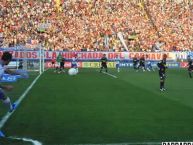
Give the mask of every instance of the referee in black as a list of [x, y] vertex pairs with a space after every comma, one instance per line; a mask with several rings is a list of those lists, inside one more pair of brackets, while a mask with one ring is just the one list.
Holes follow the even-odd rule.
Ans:
[[164, 53], [163, 58], [158, 64], [157, 62], [157, 65], [159, 69], [160, 84], [160, 91], [165, 91], [165, 86], [166, 72], [167, 66], [166, 65], [166, 61], [167, 55], [165, 54]]
[[106, 72], [108, 71], [107, 68], [107, 59], [106, 54], [103, 54], [103, 57], [101, 59], [101, 65], [100, 74], [102, 72], [103, 68], [104, 68]]

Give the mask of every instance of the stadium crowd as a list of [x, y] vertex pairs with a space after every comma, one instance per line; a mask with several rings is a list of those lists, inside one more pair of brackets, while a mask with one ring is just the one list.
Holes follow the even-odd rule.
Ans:
[[180, 0], [132, 0], [128, 1], [124, 0], [55, 0], [0, 0], [0, 47], [7, 47], [19, 45], [24, 45], [28, 48], [33, 48], [40, 43], [43, 44], [46, 49], [54, 50], [79, 51], [95, 51], [99, 50], [106, 51], [124, 51], [128, 48], [129, 51], [150, 51], [163, 50], [167, 51], [188, 50], [193, 49], [193, 4], [192, 0], [181, 0], [181, 2], [176, 2]]

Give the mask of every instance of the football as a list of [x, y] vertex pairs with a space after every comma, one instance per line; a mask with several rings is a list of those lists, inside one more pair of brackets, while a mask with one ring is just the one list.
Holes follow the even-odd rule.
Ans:
[[68, 70], [68, 74], [72, 76], [77, 74], [77, 70], [75, 68], [71, 68]]

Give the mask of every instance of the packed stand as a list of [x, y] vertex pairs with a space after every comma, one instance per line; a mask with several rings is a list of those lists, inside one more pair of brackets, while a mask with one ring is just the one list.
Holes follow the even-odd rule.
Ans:
[[0, 47], [7, 47], [23, 45], [28, 48], [35, 48], [41, 44], [47, 49], [52, 50], [77, 51], [148, 51], [158, 51], [163, 50], [168, 51], [185, 50], [189, 50], [193, 49], [193, 8], [192, 1], [188, 0], [184, 0], [181, 2], [153, 0], [146, 1], [140, 0], [127, 1], [123, 0], [67, 0], [69, 1], [49, 0], [4, 0], [0, 2]]

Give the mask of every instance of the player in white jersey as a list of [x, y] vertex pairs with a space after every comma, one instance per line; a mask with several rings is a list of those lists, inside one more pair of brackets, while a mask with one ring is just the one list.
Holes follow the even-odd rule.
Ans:
[[115, 60], [116, 68], [117, 72], [120, 72], [120, 58], [117, 54]]
[[147, 59], [146, 68], [148, 71], [155, 71], [152, 65], [152, 63], [149, 59], [149, 57], [150, 56], [146, 55], [146, 61]]
[[155, 71], [152, 65], [151, 61], [148, 61], [146, 65], [146, 69], [149, 71]]
[[78, 59], [77, 61], [77, 56], [76, 56], [72, 58], [71, 67], [71, 68], [75, 68], [77, 71], [78, 74], [78, 61], [77, 63]]
[[[15, 72], [14, 72], [10, 70], [6, 67], [12, 59], [12, 54], [8, 52], [4, 52], [1, 58], [0, 63], [0, 79], [1, 79], [4, 73], [10, 74], [13, 75], [20, 74]], [[4, 91], [9, 91], [13, 89], [13, 86], [11, 85], [4, 85], [0, 84], [0, 101], [1, 99], [3, 103], [9, 107], [9, 112], [11, 112], [16, 108], [16, 104], [14, 102], [12, 105], [10, 98], [6, 96], [5, 95]]]

